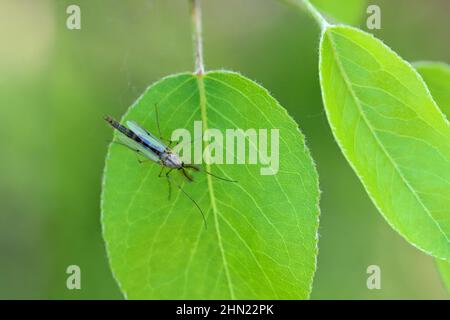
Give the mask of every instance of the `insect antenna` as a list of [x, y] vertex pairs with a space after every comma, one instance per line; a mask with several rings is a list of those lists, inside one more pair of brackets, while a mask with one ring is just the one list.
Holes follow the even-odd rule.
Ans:
[[221, 177], [210, 172], [206, 170], [195, 165], [185, 164], [182, 165], [186, 168], [190, 168], [195, 170], [196, 171], [204, 172], [204, 173], [214, 177], [220, 180], [237, 183], [239, 181], [230, 179], [222, 177]]
[[239, 181], [235, 180], [229, 179], [222, 177], [216, 175], [204, 169], [203, 168], [203, 172], [220, 180], [226, 181], [229, 182], [237, 183]]
[[155, 106], [156, 123], [158, 131], [159, 137], [160, 138], [162, 138], [160, 127], [159, 120], [159, 116], [157, 103], [155, 103], [154, 108]]
[[196, 201], [186, 192], [184, 190], [180, 185], [173, 180], [172, 179], [169, 175], [166, 175], [167, 179], [175, 184], [178, 189], [188, 198], [193, 202], [200, 212], [202, 216], [204, 223], [205, 227], [205, 231], [207, 228], [207, 224], [206, 219], [204, 213]]

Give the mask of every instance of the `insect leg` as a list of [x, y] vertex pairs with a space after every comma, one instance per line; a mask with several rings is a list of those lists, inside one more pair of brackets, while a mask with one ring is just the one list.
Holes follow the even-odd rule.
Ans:
[[183, 164], [183, 167], [192, 169], [197, 172], [200, 171], [200, 170], [199, 166], [192, 164]]
[[160, 178], [161, 178], [164, 171], [165, 167], [162, 167], [160, 172], [158, 176]]
[[157, 103], [155, 103], [155, 109], [156, 119], [156, 123], [158, 131], [159, 136], [160, 138], [162, 137], [161, 134], [159, 122], [159, 115], [158, 110]]
[[151, 160], [147, 159], [143, 160], [139, 159], [139, 154], [141, 154], [139, 150], [131, 148], [125, 144], [119, 141], [113, 141], [110, 143], [115, 143], [119, 145], [121, 145], [136, 152], [137, 161], [141, 164], [147, 162]]
[[135, 150], [136, 152], [137, 161], [141, 164], [145, 163], [146, 162], [151, 161], [148, 159], [143, 160], [139, 159], [139, 155], [141, 154], [139, 150]]
[[158, 110], [157, 103], [155, 103], [155, 107], [156, 123], [158, 131], [159, 137], [160, 139], [165, 141], [165, 142], [169, 144], [169, 148], [170, 148], [172, 143], [174, 142], [169, 139], [167, 139], [163, 137], [162, 136], [160, 128], [159, 119], [159, 115]]
[[184, 167], [181, 169], [181, 170], [184, 176], [191, 182], [193, 181], [193, 177], [186, 171]]
[[202, 216], [204, 222], [205, 228], [206, 229], [207, 229], [207, 225], [205, 216], [202, 210], [195, 200], [187, 193], [184, 190], [179, 184], [172, 180], [172, 178], [168, 175], [166, 173], [167, 179], [168, 179], [174, 183], [177, 187], [185, 196], [191, 200], [200, 212]]
[[169, 175], [173, 169], [169, 169], [171, 170], [167, 171], [165, 175], [167, 179], [168, 183], [169, 192], [168, 195], [168, 199], [170, 202], [171, 196], [171, 180]]
[[130, 147], [125, 144], [119, 141], [113, 141], [115, 140], [111, 141], [111, 143], [121, 145], [129, 149], [129, 148]]

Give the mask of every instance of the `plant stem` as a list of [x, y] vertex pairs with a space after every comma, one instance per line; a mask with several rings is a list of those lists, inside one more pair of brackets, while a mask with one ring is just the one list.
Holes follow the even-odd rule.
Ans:
[[194, 47], [195, 65], [195, 73], [200, 76], [204, 74], [203, 53], [202, 32], [201, 9], [200, 0], [190, 0], [191, 4], [191, 10], [193, 43]]
[[324, 17], [315, 6], [311, 4], [309, 0], [290, 0], [286, 2], [288, 2], [302, 9], [302, 10], [306, 10], [315, 20], [319, 25], [323, 32], [329, 25], [327, 21]]

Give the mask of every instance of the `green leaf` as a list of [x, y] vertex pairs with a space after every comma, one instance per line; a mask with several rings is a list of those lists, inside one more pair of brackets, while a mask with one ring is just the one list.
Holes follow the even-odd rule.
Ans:
[[311, 3], [331, 20], [336, 22], [340, 22], [352, 25], [357, 25], [360, 21], [366, 5], [366, 0], [342, 0], [338, 1], [322, 0], [310, 0]]
[[[434, 99], [445, 114], [446, 114], [447, 118], [450, 117], [450, 66], [443, 63], [429, 62], [418, 62], [413, 64], [426, 83]], [[439, 271], [440, 271], [442, 280], [448, 291], [450, 294], [450, 264], [447, 262], [436, 258], [436, 263]]]
[[319, 190], [316, 171], [303, 137], [296, 124], [264, 88], [234, 72], [208, 72], [200, 79], [190, 73], [167, 77], [151, 86], [126, 113], [123, 120], [135, 120], [151, 131], [156, 132], [154, 104], [158, 104], [162, 135], [168, 137], [174, 129], [185, 128], [192, 133], [194, 120], [204, 120], [203, 125], [221, 130], [240, 128], [268, 129], [279, 128], [279, 172], [274, 175], [260, 175], [261, 164], [232, 164], [204, 166], [213, 173], [238, 180], [238, 183], [224, 182], [198, 172], [193, 183], [187, 183], [177, 171], [172, 175], [205, 212], [208, 228], [205, 228], [199, 212], [192, 202], [175, 188], [169, 202], [167, 180], [157, 177], [161, 167], [155, 164], [139, 165], [134, 153], [117, 144], [110, 145], [105, 168], [102, 201], [102, 222], [110, 265], [125, 297], [135, 299], [304, 299], [309, 297], [316, 264]]
[[442, 280], [449, 293], [450, 293], [450, 263], [446, 261], [438, 259], [436, 259], [436, 263], [440, 272]]
[[421, 78], [413, 68], [379, 40], [368, 34], [354, 28], [342, 26], [331, 26], [324, 31], [321, 42], [320, 55], [320, 71], [323, 99], [329, 122], [335, 137], [342, 151], [360, 179], [374, 203], [390, 225], [411, 243], [426, 252], [438, 258], [450, 260], [450, 127], [448, 122], [433, 100]]
[[446, 115], [448, 120], [450, 117], [450, 66], [446, 64], [442, 63], [430, 62], [418, 62], [413, 64], [416, 69], [420, 74], [426, 83], [434, 99], [439, 106], [442, 112]]

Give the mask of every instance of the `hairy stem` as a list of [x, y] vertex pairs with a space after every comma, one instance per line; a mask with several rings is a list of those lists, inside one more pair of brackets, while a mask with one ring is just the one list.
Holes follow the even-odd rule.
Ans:
[[303, 10], [306, 10], [315, 20], [319, 25], [322, 30], [324, 30], [330, 25], [324, 17], [315, 6], [311, 4], [309, 0], [284, 0], [287, 2], [294, 5], [299, 8]]
[[203, 75], [205, 71], [204, 69], [203, 56], [202, 30], [201, 9], [200, 0], [190, 0], [191, 4], [192, 31], [193, 39], [194, 50], [195, 62], [195, 73], [198, 75]]

